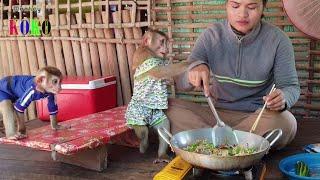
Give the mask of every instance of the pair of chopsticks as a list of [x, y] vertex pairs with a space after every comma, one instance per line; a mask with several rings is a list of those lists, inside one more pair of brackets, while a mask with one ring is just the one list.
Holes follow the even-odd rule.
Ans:
[[[251, 134], [254, 130], [255, 131], [256, 128], [259, 122], [263, 112], [265, 109], [267, 102], [267, 100], [264, 104], [264, 105], [257, 118], [251, 128], [250, 132]], [[269, 93], [269, 95], [276, 89], [275, 86], [275, 85], [274, 83]]]

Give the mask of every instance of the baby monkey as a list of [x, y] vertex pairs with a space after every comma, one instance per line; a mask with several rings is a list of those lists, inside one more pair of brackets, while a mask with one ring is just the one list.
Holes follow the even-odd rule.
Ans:
[[[40, 69], [35, 76], [25, 75], [7, 76], [0, 80], [0, 111], [3, 116], [3, 122], [5, 129], [6, 138], [15, 140], [22, 139], [26, 137], [26, 129], [25, 125], [24, 112], [31, 102], [37, 100], [44, 98], [48, 98], [48, 108], [50, 115], [50, 119], [51, 127], [56, 130], [66, 128], [68, 127], [63, 127], [57, 124], [57, 120], [56, 115], [58, 111], [57, 105], [55, 101], [55, 95], [58, 94], [61, 89], [61, 84], [62, 74], [58, 68], [48, 66]], [[15, 122], [17, 119], [17, 131]]]
[[[133, 94], [132, 98], [128, 106], [125, 117], [127, 121], [127, 125], [133, 128], [137, 136], [140, 140], [140, 152], [144, 153], [148, 146], [148, 141], [149, 127], [156, 129], [163, 127], [169, 131], [170, 131], [170, 123], [164, 111], [168, 108], [168, 97], [166, 80], [170, 79], [174, 76], [177, 75], [187, 69], [187, 63], [180, 63], [167, 65], [165, 59], [168, 52], [167, 45], [168, 38], [163, 32], [155, 30], [148, 30], [143, 36], [141, 45], [138, 47], [133, 56], [134, 83]], [[166, 152], [169, 145], [159, 136], [158, 160], [157, 158], [153, 163], [164, 162], [169, 162], [169, 158]]]

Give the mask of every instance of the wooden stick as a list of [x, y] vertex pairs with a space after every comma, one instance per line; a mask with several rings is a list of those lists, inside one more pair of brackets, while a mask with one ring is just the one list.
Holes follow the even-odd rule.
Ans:
[[[128, 65], [126, 49], [124, 44], [116, 44], [118, 58], [120, 74], [121, 82], [124, 104], [128, 104], [130, 102], [131, 96], [131, 90], [129, 69]], [[113, 21], [116, 23], [121, 23], [121, 11], [117, 11], [112, 13]], [[121, 39], [125, 38], [124, 37], [124, 33], [122, 29], [120, 28], [116, 28], [114, 29], [115, 33], [115, 37]]]
[[[117, 84], [117, 105], [119, 106], [123, 105], [122, 89], [121, 85], [120, 76], [119, 65], [117, 59], [117, 54], [115, 45], [109, 42], [107, 43], [106, 44], [107, 53], [108, 57], [108, 61], [111, 72], [116, 78]], [[105, 37], [109, 39], [114, 39], [115, 36], [114, 33], [113, 29], [107, 28], [108, 29], [104, 29]], [[109, 15], [106, 15], [106, 12], [102, 12], [102, 17], [103, 23], [108, 23], [109, 21]]]
[[[101, 71], [99, 59], [99, 53], [97, 43], [89, 43], [90, 53], [92, 65], [93, 74], [96, 76], [101, 76]], [[93, 29], [87, 29], [88, 33], [88, 37], [91, 38], [95, 38], [95, 33]], [[90, 13], [86, 13], [85, 16], [86, 22], [91, 22], [91, 15]]]
[[[91, 60], [90, 56], [89, 47], [88, 43], [84, 42], [80, 42], [82, 57], [83, 58], [84, 72], [86, 76], [92, 76]], [[87, 30], [83, 28], [84, 29], [79, 29], [79, 34], [80, 38], [87, 38]], [[76, 13], [76, 20], [79, 25], [81, 25], [82, 21], [82, 16], [78, 13]], [[81, 8], [78, 9], [81, 10]]]
[[[250, 132], [251, 134], [254, 130], [255, 131], [256, 128], [259, 122], [263, 112], [267, 104], [267, 100], [264, 104], [264, 105], [258, 116], [253, 125], [251, 128]], [[276, 89], [275, 86], [275, 85], [274, 83], [269, 93], [269, 95]]]
[[[67, 73], [66, 71], [64, 59], [62, 53], [62, 48], [61, 41], [59, 40], [54, 40], [53, 42], [53, 46], [54, 54], [56, 62], [56, 67], [61, 71], [63, 75], [66, 75]], [[53, 26], [57, 23], [55, 23], [56, 19], [52, 13], [50, 16], [49, 14], [49, 20], [51, 24], [51, 26]], [[51, 35], [54, 37], [59, 37], [60, 35], [60, 34], [58, 30], [54, 30], [52, 28], [51, 32]]]
[[[75, 64], [76, 72], [77, 76], [81, 76], [85, 75], [83, 63], [81, 52], [81, 48], [80, 43], [79, 41], [71, 41], [73, 51], [74, 55]], [[71, 37], [79, 37], [79, 34], [77, 29], [71, 29], [69, 32]], [[76, 19], [73, 13], [72, 15], [71, 13], [70, 17], [71, 19], [69, 20], [71, 24], [76, 24]]]
[[[66, 67], [67, 75], [75, 76], [76, 75], [76, 71], [75, 66], [74, 57], [73, 55], [71, 42], [67, 40], [63, 40], [62, 43], [64, 58], [65, 63]], [[64, 14], [60, 14], [59, 16], [59, 20], [61, 25], [66, 25], [67, 23], [66, 15]], [[60, 35], [63, 37], [69, 37], [69, 33], [68, 30], [60, 30]]]

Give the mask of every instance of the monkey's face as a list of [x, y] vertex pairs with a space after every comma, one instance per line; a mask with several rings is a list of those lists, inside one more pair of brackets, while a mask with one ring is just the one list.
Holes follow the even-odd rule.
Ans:
[[50, 75], [43, 79], [42, 84], [41, 82], [42, 86], [42, 87], [45, 91], [50, 93], [57, 94], [60, 92], [61, 88], [61, 80], [58, 76]]
[[165, 58], [168, 52], [167, 47], [167, 41], [166, 37], [159, 35], [155, 35], [152, 40], [150, 45], [150, 49], [159, 57], [161, 58]]

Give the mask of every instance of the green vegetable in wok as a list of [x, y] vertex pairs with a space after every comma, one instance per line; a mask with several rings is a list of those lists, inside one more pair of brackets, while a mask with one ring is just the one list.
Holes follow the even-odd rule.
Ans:
[[225, 146], [215, 147], [213, 143], [209, 143], [205, 140], [199, 140], [194, 143], [184, 148], [184, 150], [197, 153], [209, 155], [224, 156], [236, 156], [247, 155], [252, 154], [257, 151], [256, 148], [250, 147], [245, 147], [240, 145], [234, 146]]
[[310, 170], [307, 164], [302, 161], [297, 161], [295, 167], [295, 171], [297, 175], [302, 176], [309, 177], [310, 175]]

